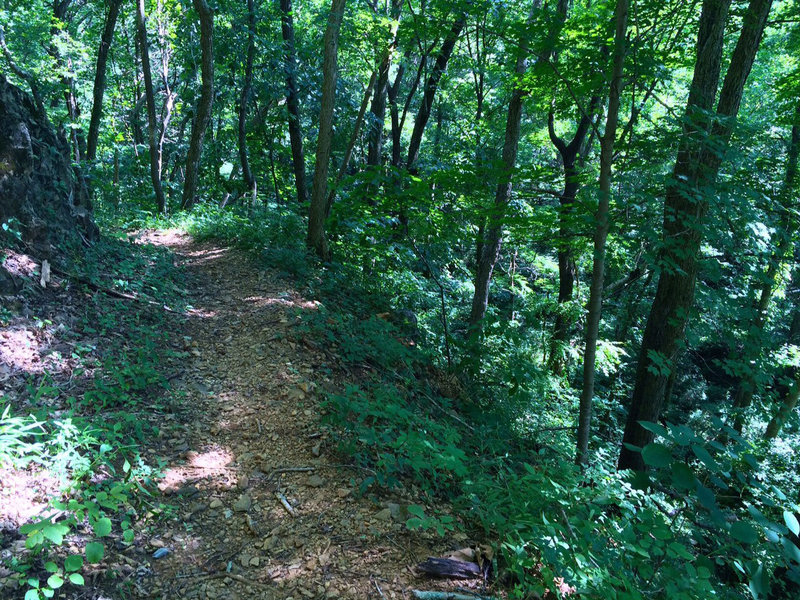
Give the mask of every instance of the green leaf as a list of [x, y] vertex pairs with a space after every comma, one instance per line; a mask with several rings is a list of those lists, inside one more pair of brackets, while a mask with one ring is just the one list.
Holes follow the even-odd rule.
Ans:
[[69, 573], [68, 577], [71, 583], [75, 585], [80, 586], [84, 585], [84, 579], [82, 575], [78, 573]]
[[45, 598], [50, 598], [54, 597], [55, 593], [55, 592], [52, 588], [46, 587], [40, 590], [42, 594]]
[[673, 485], [678, 489], [689, 490], [694, 488], [696, 479], [694, 474], [690, 467], [683, 463], [674, 462], [671, 467]]
[[759, 538], [758, 532], [753, 525], [745, 521], [737, 521], [731, 525], [730, 533], [733, 538], [745, 544], [752, 544], [757, 542]]
[[784, 554], [789, 561], [794, 561], [800, 563], [800, 549], [793, 542], [793, 541], [786, 537], [784, 537], [780, 540], [784, 550]]
[[132, 543], [134, 540], [135, 534], [133, 530], [131, 529], [126, 529], [123, 533], [123, 540], [127, 543]]
[[93, 529], [95, 534], [99, 537], [103, 537], [108, 535], [111, 533], [112, 525], [111, 521], [108, 517], [104, 517], [96, 520], [93, 524]]
[[710, 471], [715, 472], [719, 471], [719, 466], [715, 460], [705, 448], [699, 445], [696, 444], [692, 445], [692, 450], [695, 455]]
[[85, 552], [88, 562], [93, 563], [99, 563], [103, 559], [104, 553], [104, 547], [102, 543], [96, 542], [91, 542], [86, 544]]
[[64, 579], [58, 574], [53, 574], [48, 578], [47, 583], [51, 588], [56, 589], [60, 588], [64, 583]]
[[671, 437], [668, 430], [663, 426], [657, 423], [646, 421], [639, 421], [640, 426], [649, 431], [657, 435], [667, 439]]
[[40, 600], [41, 597], [37, 589], [29, 589], [26, 593], [24, 597], [24, 600]]
[[424, 518], [424, 508], [418, 505], [411, 505], [407, 507], [407, 512], [420, 518]]
[[61, 545], [65, 534], [69, 532], [69, 527], [62, 524], [46, 524], [43, 528], [42, 532], [45, 537], [56, 545]]
[[70, 572], [77, 571], [83, 566], [83, 557], [76, 555], [70, 555], [65, 559], [64, 564], [64, 568], [66, 572]]
[[672, 461], [672, 453], [670, 449], [662, 444], [656, 443], [651, 443], [644, 447], [642, 451], [642, 458], [647, 465], [658, 468], [668, 466]]
[[54, 563], [55, 562], [49, 561], [44, 564], [44, 570], [50, 573], [56, 573], [58, 570], [58, 566]]
[[796, 515], [788, 511], [784, 511], [783, 515], [786, 526], [796, 535], [800, 535], [800, 524], [797, 519]]

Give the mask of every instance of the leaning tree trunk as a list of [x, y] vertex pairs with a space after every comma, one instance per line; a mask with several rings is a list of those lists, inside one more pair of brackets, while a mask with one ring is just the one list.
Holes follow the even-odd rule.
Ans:
[[660, 274], [656, 293], [644, 332], [631, 404], [628, 414], [618, 465], [620, 469], [643, 470], [645, 466], [639, 449], [652, 442], [653, 434], [640, 425], [640, 421], [654, 422], [658, 420], [664, 403], [666, 390], [693, 303], [700, 248], [709, 192], [714, 187], [723, 157], [720, 148], [726, 148], [732, 129], [732, 121], [737, 116], [745, 84], [753, 64], [771, 6], [771, 0], [751, 0], [722, 88], [717, 108], [717, 118], [708, 123], [719, 82], [724, 42], [724, 32], [730, 0], [704, 0], [700, 19], [695, 70], [686, 109], [683, 130], [675, 166], [665, 197], [663, 231], [664, 244], [660, 262], [666, 266]]
[[445, 71], [458, 39], [466, 23], [466, 13], [461, 13], [452, 26], [442, 45], [434, 66], [426, 82], [422, 100], [414, 123], [414, 127], [410, 138], [408, 155], [406, 167], [412, 174], [416, 169], [416, 164], [419, 157], [419, 152], [424, 131], [430, 116], [434, 98], [440, 81]]
[[182, 208], [187, 209], [192, 207], [196, 200], [197, 182], [205, 132], [211, 119], [211, 115], [214, 93], [213, 85], [214, 75], [213, 42], [213, 13], [206, 0], [193, 0], [193, 5], [199, 16], [200, 24], [201, 66], [201, 91], [200, 98], [197, 104], [190, 143], [187, 155], [186, 170], [182, 198]]
[[91, 161], [95, 160], [98, 140], [104, 93], [106, 84], [106, 68], [108, 56], [113, 37], [115, 26], [123, 0], [111, 0], [97, 56], [94, 86], [93, 91], [93, 102], [87, 139], [86, 160]]
[[792, 206], [797, 185], [798, 159], [800, 152], [800, 103], [798, 103], [793, 114], [793, 122], [787, 155], [787, 161], [784, 181], [780, 195], [780, 202], [783, 213], [779, 242], [769, 263], [760, 291], [760, 296], [754, 320], [750, 327], [745, 345], [747, 359], [748, 372], [742, 377], [734, 395], [734, 429], [741, 433], [744, 425], [746, 409], [751, 405], [756, 386], [754, 367], [763, 351], [764, 329], [769, 305], [779, 272], [787, 257], [797, 225]]
[[238, 144], [243, 180], [250, 191], [252, 204], [256, 204], [257, 196], [257, 183], [250, 167], [247, 147], [246, 128], [247, 109], [252, 90], [253, 66], [255, 54], [255, 28], [256, 24], [254, 0], [247, 0], [249, 30], [248, 35], [247, 56], [246, 60], [244, 81], [241, 94], [238, 119]]
[[[512, 196], [512, 177], [516, 165], [521, 127], [523, 97], [527, 94], [522, 81], [528, 66], [528, 50], [529, 44], [527, 38], [522, 38], [520, 45], [520, 54], [517, 58], [514, 75], [515, 83], [508, 107], [500, 177], [496, 188], [494, 206], [484, 237], [481, 241], [471, 310], [469, 320], [470, 336], [476, 344], [480, 336], [483, 320], [487, 310], [491, 278], [500, 253], [505, 213]], [[535, 1], [527, 23], [532, 22], [535, 11], [539, 8], [540, 2]]]
[[303, 205], [308, 199], [305, 169], [305, 162], [300, 117], [299, 99], [296, 74], [297, 66], [293, 17], [291, 0], [280, 0], [281, 18], [281, 26], [284, 49], [283, 53], [286, 82], [286, 102], [288, 114], [288, 124], [297, 199]]
[[323, 260], [329, 259], [329, 251], [325, 231], [327, 199], [327, 181], [333, 133], [333, 115], [334, 111], [337, 74], [337, 57], [339, 32], [344, 12], [345, 0], [333, 0], [323, 41], [324, 48], [322, 98], [319, 119], [319, 128], [318, 139], [307, 236], [307, 245]]
[[156, 199], [157, 210], [159, 214], [165, 213], [166, 203], [161, 181], [161, 157], [158, 149], [155, 98], [152, 80], [146, 25], [146, 20], [144, 0], [137, 0], [137, 36], [142, 66], [142, 72], [145, 89], [145, 97], [148, 122], [148, 138], [150, 153], [150, 164], [151, 178]]
[[586, 463], [591, 426], [591, 419], [595, 377], [596, 351], [602, 308], [602, 299], [604, 284], [606, 242], [609, 229], [609, 212], [611, 188], [612, 165], [623, 83], [629, 0], [617, 0], [615, 11], [615, 31], [612, 72], [609, 93], [609, 99], [605, 130], [600, 140], [601, 150], [600, 154], [599, 195], [594, 238], [594, 252], [587, 320], [583, 372], [583, 383], [580, 400], [577, 438], [576, 463], [580, 465]]

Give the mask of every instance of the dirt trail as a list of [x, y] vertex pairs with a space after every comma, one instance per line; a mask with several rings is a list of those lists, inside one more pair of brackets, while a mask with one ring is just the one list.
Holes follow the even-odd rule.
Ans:
[[[242, 598], [409, 598], [411, 588], [437, 589], [445, 585], [420, 581], [411, 569], [416, 562], [459, 543], [405, 530], [405, 509], [414, 499], [396, 496], [378, 501], [355, 495], [351, 480], [360, 481], [359, 474], [339, 462], [318, 422], [320, 386], [330, 385], [323, 374], [329, 358], [299, 342], [293, 332], [306, 311], [315, 311], [318, 305], [295, 292], [287, 280], [256, 265], [244, 254], [210, 244], [198, 244], [177, 231], [147, 233], [143, 241], [170, 247], [187, 272], [193, 312], [183, 320], [178, 338], [188, 354], [172, 383], [186, 394], [184, 402], [176, 402], [173, 415], [163, 423], [163, 446], [148, 451], [169, 461], [161, 487], [171, 503], [179, 507], [175, 519], [153, 530], [149, 539], [130, 554], [134, 596], [160, 598], [193, 598], [215, 600]], [[157, 560], [152, 554], [163, 546], [169, 552]]]

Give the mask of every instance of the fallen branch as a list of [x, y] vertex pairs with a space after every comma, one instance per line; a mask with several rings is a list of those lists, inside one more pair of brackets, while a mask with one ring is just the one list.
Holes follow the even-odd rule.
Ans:
[[275, 492], [275, 495], [278, 499], [287, 512], [293, 517], [297, 517], [297, 512], [291, 505], [285, 495], [279, 492]]
[[113, 297], [134, 301], [157, 307], [165, 311], [175, 314], [184, 314], [158, 302], [140, 296], [136, 294], [130, 294], [101, 286], [89, 280], [71, 273], [61, 270], [51, 266], [50, 270], [52, 272], [79, 283], [86, 285], [92, 289]]

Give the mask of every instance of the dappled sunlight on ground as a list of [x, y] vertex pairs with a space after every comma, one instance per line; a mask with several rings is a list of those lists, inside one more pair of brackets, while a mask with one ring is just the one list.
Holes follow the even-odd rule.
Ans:
[[38, 515], [47, 508], [50, 499], [58, 495], [60, 487], [58, 479], [49, 472], [31, 465], [26, 469], [15, 469], [11, 467], [0, 468], [0, 523], [12, 524], [18, 527]]
[[[20, 326], [6, 328], [0, 331], [0, 375], [7, 370], [13, 371], [17, 370], [29, 374], [41, 374], [45, 372], [53, 374], [60, 372], [70, 367], [70, 361], [59, 351], [47, 352], [52, 341], [50, 333], [42, 329], [36, 329]], [[66, 352], [70, 348], [64, 348]]]
[[5, 249], [0, 252], [0, 268], [2, 268], [14, 277], [33, 277], [38, 269], [38, 265], [30, 256], [15, 252], [9, 249]]

